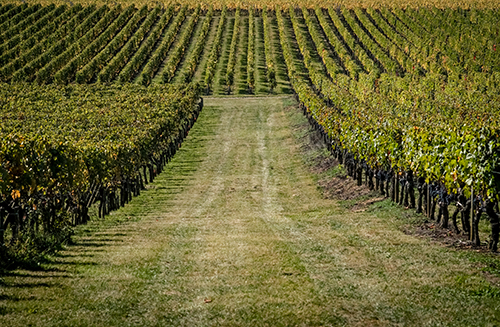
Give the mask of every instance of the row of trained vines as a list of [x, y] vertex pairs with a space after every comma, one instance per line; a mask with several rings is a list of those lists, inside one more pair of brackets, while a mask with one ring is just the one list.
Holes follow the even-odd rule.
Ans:
[[[214, 93], [214, 83], [223, 86], [223, 94], [231, 93], [254, 94], [256, 89], [256, 74], [269, 77], [269, 87], [260, 87], [261, 94], [280, 93], [275, 88], [275, 69], [273, 65], [273, 54], [269, 53], [271, 18], [257, 10], [229, 10], [225, 7], [217, 11], [210, 7], [202, 10], [200, 6], [193, 8], [181, 5], [149, 8], [145, 6], [138, 8], [131, 6], [123, 8], [119, 5], [108, 7], [57, 6], [23, 5], [19, 6], [4, 6], [5, 11], [0, 17], [0, 25], [6, 28], [0, 35], [0, 81], [5, 83], [34, 82], [39, 85], [50, 84], [137, 83], [147, 86], [152, 83], [182, 83], [199, 82], [205, 86], [206, 93]], [[265, 26], [265, 33], [260, 42], [266, 43], [265, 66], [259, 67], [255, 56], [256, 40], [256, 28], [259, 24]], [[238, 64], [243, 60], [246, 67], [246, 74], [237, 74]], [[239, 48], [240, 34], [246, 32], [245, 49]], [[224, 59], [226, 49], [221, 48], [227, 43], [228, 58]], [[227, 61], [221, 72], [220, 64], [223, 60]], [[232, 31], [231, 35], [226, 35], [229, 27]], [[214, 80], [218, 71], [221, 76]]]
[[73, 225], [84, 223], [90, 219], [89, 208], [97, 209], [96, 215], [102, 217], [128, 203], [133, 196], [138, 194], [163, 168], [173, 156], [195, 121], [202, 107], [199, 102], [200, 88], [193, 84], [183, 87], [158, 85], [147, 88], [139, 85], [129, 84], [121, 86], [84, 85], [64, 86], [39, 86], [27, 84], [8, 85], [3, 83], [0, 87], [0, 113], [3, 119], [0, 131], [0, 188], [2, 196], [0, 204], [0, 247], [7, 243], [10, 247], [44, 244], [43, 240], [65, 238]]
[[[6, 167], [16, 160], [29, 162], [22, 150], [53, 145], [55, 140], [72, 147], [76, 136], [61, 134], [56, 126], [71, 122], [73, 117], [57, 119], [35, 112], [33, 105], [40, 100], [25, 83], [34, 83], [33, 90], [45, 85], [54, 102], [59, 92], [64, 100], [70, 93], [100, 92], [109, 84], [120, 104], [121, 88], [130, 88], [147, 98], [157, 85], [198, 82], [206, 94], [279, 94], [291, 86], [312, 123], [323, 133], [333, 153], [343, 163], [352, 177], [398, 202], [425, 214], [445, 228], [451, 227], [458, 233], [457, 217], [461, 219], [461, 227], [475, 244], [480, 244], [478, 229], [481, 216], [488, 216], [491, 228], [490, 248], [496, 251], [500, 228], [498, 213], [498, 198], [500, 191], [500, 57], [497, 49], [500, 39], [500, 12], [494, 9], [374, 8], [332, 7], [328, 8], [236, 9], [192, 8], [182, 5], [173, 5], [162, 8], [108, 6], [45, 6], [24, 4], [0, 6], [0, 80], [5, 91], [0, 99], [4, 117], [2, 121], [3, 144], [17, 145], [22, 156], [6, 147], [6, 157], [2, 157], [2, 194], [5, 207], [13, 208], [2, 221], [18, 227], [23, 223], [13, 223], [17, 211], [18, 222], [28, 217], [26, 195], [31, 193], [31, 184], [15, 184], [11, 175], [17, 171]], [[64, 183], [81, 183], [76, 175], [58, 184], [60, 188], [50, 198], [34, 205], [50, 212], [36, 215], [47, 217], [63, 211], [52, 202], [62, 200], [65, 208], [83, 208], [82, 204], [66, 204], [83, 198], [86, 205], [102, 198], [102, 213], [116, 206], [116, 191], [145, 181], [147, 170], [141, 174], [129, 172], [111, 177], [102, 173], [87, 176], [90, 181], [77, 193]], [[52, 124], [39, 141], [25, 146], [22, 140], [38, 137], [35, 129], [16, 134], [29, 128], [32, 117]], [[108, 142], [122, 141], [123, 133], [136, 127], [125, 118], [110, 117], [106, 122], [97, 116], [80, 123], [85, 126], [99, 121], [103, 128], [117, 120], [129, 127]], [[75, 149], [96, 151], [89, 167], [101, 166], [101, 154], [119, 153], [108, 149], [99, 152], [82, 141]], [[84, 219], [80, 209], [75, 210], [73, 221]], [[77, 165], [83, 162], [67, 160], [67, 165]], [[96, 84], [88, 89], [75, 84]], [[30, 94], [34, 99], [23, 98], [22, 93]], [[43, 148], [38, 153], [43, 156], [49, 149]], [[148, 165], [134, 161], [135, 167]], [[138, 140], [144, 150], [150, 148]]]
[[[356, 179], [359, 185], [363, 183], [407, 207], [424, 213], [443, 228], [451, 228], [458, 233], [457, 217], [460, 217], [463, 230], [469, 235], [474, 245], [480, 245], [479, 232], [479, 220], [483, 214], [489, 219], [491, 230], [489, 246], [492, 251], [497, 251], [500, 228], [498, 201], [500, 186], [500, 104], [498, 90], [498, 72], [493, 68], [495, 64], [480, 69], [466, 69], [462, 64], [467, 62], [466, 55], [480, 56], [472, 50], [460, 57], [452, 57], [452, 51], [444, 44], [432, 49], [440, 52], [440, 56], [430, 52], [426, 45], [430, 40], [425, 33], [418, 33], [420, 41], [414, 49], [409, 42], [401, 51], [390, 51], [377, 42], [375, 36], [390, 39], [388, 35], [376, 30], [375, 19], [366, 11], [346, 10], [341, 8], [319, 9], [314, 11], [290, 9], [276, 12], [283, 51], [294, 90], [312, 124], [323, 133], [333, 154], [345, 165], [349, 175]], [[457, 12], [458, 16], [464, 24], [474, 24], [473, 18], [465, 18], [475, 12]], [[412, 58], [402, 54], [416, 52], [410, 70], [404, 69], [410, 65], [402, 64]], [[485, 46], [484, 63], [491, 58], [487, 52], [497, 51], [494, 46]], [[352, 69], [343, 56], [350, 56], [357, 70]], [[491, 39], [497, 38], [497, 28], [490, 26]], [[407, 13], [393, 12], [388, 17], [399, 17]], [[453, 36], [451, 30], [446, 42], [454, 43]], [[460, 33], [461, 38], [472, 43], [472, 39]], [[380, 11], [372, 12], [388, 22]], [[362, 25], [366, 17], [372, 24]], [[394, 33], [398, 33], [394, 25], [389, 25]], [[414, 21], [422, 30], [426, 26]], [[451, 204], [455, 204], [453, 212], [449, 211]], [[415, 19], [415, 13], [405, 19]], [[444, 15], [442, 23], [451, 17]], [[370, 38], [371, 42], [364, 42], [363, 38]], [[398, 61], [395, 54], [403, 56]], [[336, 41], [325, 43], [330, 38]], [[376, 54], [385, 51], [385, 56]], [[325, 25], [322, 34], [320, 26]], [[448, 65], [455, 58], [455, 64]], [[360, 15], [368, 16], [359, 20]], [[414, 69], [420, 62], [424, 64]]]
[[[58, 6], [25, 5], [18, 6], [3, 6], [5, 11], [0, 18], [0, 81], [9, 83], [20, 82], [54, 83], [137, 82], [146, 85], [152, 82], [191, 81], [195, 76], [210, 89], [217, 64], [225, 54], [221, 47], [225, 40], [229, 51], [221, 82], [228, 89], [236, 85], [234, 67], [240, 56], [247, 56], [247, 73], [242, 75], [248, 90], [255, 89], [255, 71], [260, 68], [266, 77], [269, 91], [275, 88], [276, 70], [275, 55], [281, 56], [272, 45], [273, 34], [277, 34], [274, 10], [262, 9], [239, 10], [189, 8], [185, 6], [169, 6], [165, 8], [106, 7]], [[368, 74], [374, 81], [384, 73], [393, 77], [410, 78], [433, 76], [440, 80], [495, 93], [500, 82], [500, 60], [497, 54], [499, 16], [496, 10], [426, 9], [370, 9], [333, 7], [284, 11], [287, 16], [296, 17], [302, 30], [308, 29], [307, 49], [315, 58], [320, 57], [329, 79], [345, 85], [350, 80], [359, 81], [359, 74]], [[264, 48], [266, 67], [257, 67], [254, 48]], [[248, 31], [247, 49], [238, 49], [238, 36], [241, 31]], [[255, 25], [263, 27], [262, 45], [256, 45]], [[227, 36], [227, 22], [230, 17], [232, 34]], [[196, 62], [208, 62], [200, 67]], [[159, 78], [154, 78], [161, 71], [163, 75]], [[217, 24], [211, 23], [218, 16]]]
[[[211, 7], [205, 10], [183, 6], [170, 6], [166, 8], [106, 7], [58, 6], [23, 5], [19, 6], [5, 6], [5, 11], [0, 17], [0, 80], [4, 82], [35, 82], [39, 84], [56, 83], [130, 82], [137, 81], [147, 85], [163, 67], [166, 58], [175, 57], [167, 66], [191, 66], [180, 70], [170, 67], [165, 71], [167, 80], [173, 79], [172, 74], [184, 74], [180, 81], [191, 80], [195, 74], [185, 72], [198, 68], [194, 59], [202, 61], [204, 56], [211, 62], [221, 59], [222, 51], [210, 51], [219, 48], [223, 37], [228, 38], [229, 56], [224, 78], [228, 87], [233, 85], [234, 66], [238, 56], [247, 51], [249, 57], [245, 84], [253, 90], [255, 65], [254, 52], [256, 36], [255, 25], [263, 25], [264, 37], [259, 41], [264, 43], [266, 67], [262, 68], [273, 86], [276, 66], [273, 60], [271, 34], [276, 34], [275, 10], [261, 9], [216, 11]], [[307, 29], [314, 45], [307, 43], [308, 49], [321, 58], [331, 80], [336, 80], [338, 75], [344, 75], [358, 81], [358, 75], [364, 73], [377, 78], [384, 73], [395, 77], [436, 75], [448, 82], [482, 85], [494, 93], [499, 82], [500, 60], [497, 53], [499, 15], [496, 10], [426, 9], [351, 9], [334, 7], [285, 11], [286, 15], [298, 19], [301, 29]], [[248, 31], [247, 49], [238, 49], [238, 35], [243, 30]], [[224, 34], [228, 27], [226, 22], [232, 16], [232, 35]], [[209, 75], [214, 75], [212, 64], [202, 68]], [[217, 24], [212, 24], [212, 17], [220, 17]], [[216, 36], [206, 46], [210, 33]], [[190, 47], [190, 42], [199, 42], [196, 46]], [[188, 48], [194, 53], [185, 53]]]

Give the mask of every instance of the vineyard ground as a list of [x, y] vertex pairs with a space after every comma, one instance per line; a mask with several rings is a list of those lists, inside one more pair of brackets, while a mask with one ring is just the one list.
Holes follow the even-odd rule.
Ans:
[[459, 251], [402, 232], [408, 222], [398, 209], [384, 201], [353, 211], [348, 202], [325, 197], [318, 183], [325, 174], [340, 173], [318, 162], [322, 150], [310, 144], [311, 132], [291, 97], [249, 98], [214, 98], [205, 98], [205, 109], [180, 150], [165, 170], [141, 195], [106, 219], [78, 227], [74, 242], [38, 270], [19, 270], [3, 273], [0, 279], [0, 326], [42, 326], [167, 326], [250, 325], [254, 326], [331, 325], [365, 326], [370, 325], [469, 325], [482, 326], [499, 324], [499, 301], [498, 282], [493, 272], [500, 273], [499, 259], [489, 254]]

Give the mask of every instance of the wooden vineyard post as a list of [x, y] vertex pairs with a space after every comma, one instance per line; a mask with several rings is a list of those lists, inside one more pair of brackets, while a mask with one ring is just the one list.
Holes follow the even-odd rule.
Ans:
[[474, 196], [473, 187], [471, 187], [471, 204], [470, 221], [470, 241], [472, 241], [474, 236], [473, 230], [474, 218]]
[[399, 175], [400, 174], [396, 173], [395, 184], [395, 203], [397, 204], [399, 200]]
[[4, 216], [3, 218], [4, 208], [0, 209], [0, 246], [1, 248], [4, 244], [4, 232], [5, 234], [4, 225]]
[[427, 183], [427, 206], [426, 204], [427, 217], [430, 218], [430, 196], [429, 192], [430, 194], [429, 188], [430, 190], [429, 183]]

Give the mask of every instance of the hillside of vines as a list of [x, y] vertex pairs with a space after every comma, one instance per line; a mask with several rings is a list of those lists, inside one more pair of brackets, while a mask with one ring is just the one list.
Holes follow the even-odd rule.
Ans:
[[490, 250], [496, 251], [500, 230], [498, 199], [500, 187], [500, 94], [500, 59], [498, 55], [500, 12], [492, 6], [441, 8], [434, 7], [413, 8], [370, 6], [320, 6], [321, 2], [300, 6], [252, 6], [237, 4], [213, 6], [165, 4], [154, 7], [127, 5], [18, 5], [5, 2], [0, 7], [0, 110], [2, 119], [0, 149], [2, 208], [0, 216], [0, 244], [4, 244], [4, 232], [11, 242], [34, 231], [52, 231], [88, 220], [87, 208], [97, 203], [100, 216], [123, 204], [166, 164], [197, 117], [199, 95], [263, 95], [294, 93], [311, 122], [323, 135], [335, 157], [345, 166], [352, 177], [407, 207], [424, 213], [445, 228], [452, 227], [458, 234], [457, 217], [475, 245], [480, 245], [478, 222], [483, 215], [489, 218], [491, 226]]
[[[498, 2], [491, 0], [418, 0], [411, 1], [405, 0], [298, 0], [275, 0], [271, 1], [251, 0], [227, 0], [209, 1], [203, 0], [199, 1], [191, 0], [182, 1], [182, 3], [192, 8], [200, 5], [204, 8], [209, 8], [212, 4], [216, 9], [220, 10], [225, 6], [231, 9], [235, 9], [239, 7], [243, 9], [256, 8], [260, 9], [267, 7], [274, 9], [276, 8], [301, 7], [313, 8], [318, 7], [328, 8], [330, 6], [344, 6], [350, 8], [355, 8], [359, 7], [366, 8], [370, 7], [375, 8], [389, 7], [394, 8], [405, 8], [436, 7], [441, 9], [450, 8], [462, 8], [467, 9], [474, 8], [483, 9], [488, 8], [493, 9], [498, 8]], [[112, 3], [125, 6], [132, 5], [138, 6], [152, 5], [150, 1], [142, 0], [117, 0]], [[71, 3], [85, 5], [93, 4], [101, 6], [104, 5], [109, 5], [110, 1], [100, 0], [72, 0]], [[45, 5], [67, 5], [70, 3], [66, 0], [40, 0], [36, 2]], [[174, 0], [160, 0], [153, 3], [165, 6], [180, 3]], [[3, 3], [18, 5], [24, 4], [24, 0], [2, 0]]]

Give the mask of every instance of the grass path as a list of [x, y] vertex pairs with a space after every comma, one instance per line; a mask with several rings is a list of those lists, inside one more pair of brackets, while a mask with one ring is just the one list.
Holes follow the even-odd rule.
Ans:
[[400, 232], [401, 222], [389, 212], [383, 215], [368, 211], [356, 213], [342, 207], [336, 202], [322, 197], [303, 155], [304, 119], [295, 107], [286, 109], [294, 101], [289, 97], [268, 98], [207, 98], [200, 118], [174, 159], [141, 196], [103, 221], [79, 227], [75, 241], [39, 271], [15, 270], [0, 278], [0, 326], [336, 326], [435, 325], [478, 326], [496, 325], [500, 322], [498, 293], [464, 254]]

